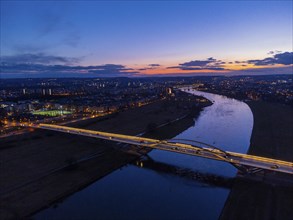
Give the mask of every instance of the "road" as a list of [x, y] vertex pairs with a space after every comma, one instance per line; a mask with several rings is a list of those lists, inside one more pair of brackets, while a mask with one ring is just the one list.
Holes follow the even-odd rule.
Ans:
[[24, 125], [36, 123], [51, 123], [52, 121], [57, 122], [58, 122], [59, 125], [64, 125], [77, 122], [99, 117], [101, 117], [107, 115], [106, 113], [102, 113], [100, 114], [92, 115], [88, 116], [75, 118], [70, 120], [68, 120], [68, 116], [62, 115], [64, 116], [54, 117], [53, 119], [51, 118], [47, 118], [40, 120], [35, 121], [37, 122], [11, 122], [6, 120], [5, 123], [5, 128], [16, 128], [18, 125], [19, 130], [10, 131], [10, 132], [2, 134], [0, 134], [0, 138], [4, 138], [6, 137], [18, 135], [23, 134], [30, 132], [30, 130], [26, 129], [21, 129], [19, 128], [24, 126]]
[[262, 170], [267, 170], [289, 174], [293, 174], [293, 163], [291, 162], [256, 156], [226, 151], [226, 152], [207, 144], [199, 142], [193, 141], [193, 144], [187, 144], [178, 142], [169, 141], [152, 139], [148, 138], [133, 136], [118, 134], [83, 129], [57, 125], [47, 124], [34, 124], [32, 125], [23, 125], [29, 127], [49, 130], [72, 134], [80, 135], [90, 137], [113, 141], [123, 143], [144, 147], [174, 152], [184, 154], [202, 157], [217, 160], [223, 161], [231, 164], [241, 171], [245, 172], [252, 173], [258, 172]]

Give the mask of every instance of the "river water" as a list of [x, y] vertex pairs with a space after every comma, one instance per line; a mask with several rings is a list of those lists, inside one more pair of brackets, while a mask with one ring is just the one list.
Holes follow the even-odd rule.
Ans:
[[[144, 166], [144, 161], [139, 162], [137, 166], [131, 164], [115, 171], [84, 189], [67, 198], [61, 203], [38, 213], [32, 218], [37, 219], [141, 219], [206, 219], [210, 220], [218, 218], [228, 196], [230, 189], [224, 186], [209, 184], [209, 181], [205, 182], [186, 178], [179, 174], [180, 168], [187, 168], [201, 177], [213, 175], [225, 177], [234, 177], [237, 171], [233, 166], [222, 162], [191, 156], [155, 150], [148, 154], [149, 167]], [[224, 150], [246, 153], [248, 149], [253, 125], [253, 116], [251, 110], [245, 103], [219, 95], [197, 91], [191, 89], [181, 88], [190, 93], [203, 96], [212, 101], [213, 105], [205, 108], [196, 120], [194, 125], [175, 137], [173, 139], [186, 139], [199, 141], [213, 145]], [[166, 173], [166, 165], [168, 168]]]

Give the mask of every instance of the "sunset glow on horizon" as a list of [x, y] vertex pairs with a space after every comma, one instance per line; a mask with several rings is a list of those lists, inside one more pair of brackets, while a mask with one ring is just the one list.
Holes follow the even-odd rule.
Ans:
[[215, 1], [177, 1], [142, 2], [134, 1], [103, 2], [97, 1], [63, 1], [59, 2], [43, 1], [1, 1], [1, 49], [1, 78], [28, 77], [105, 77], [127, 76], [125, 77], [149, 76], [215, 74], [292, 74], [293, 63], [292, 42], [292, 1], [247, 2]]

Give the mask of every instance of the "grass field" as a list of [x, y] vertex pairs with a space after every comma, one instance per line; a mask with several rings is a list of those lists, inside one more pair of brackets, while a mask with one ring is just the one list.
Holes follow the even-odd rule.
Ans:
[[[285, 184], [272, 184], [261, 182], [254, 182], [241, 179], [237, 179], [233, 187], [227, 200], [220, 219], [223, 220], [248, 220], [246, 219], [265, 220], [269, 219], [276, 220], [293, 220], [293, 185]], [[248, 104], [253, 112], [254, 118], [254, 124], [250, 148], [248, 153], [250, 154], [268, 157], [290, 161], [293, 162], [293, 109], [289, 106], [279, 104], [262, 102], [249, 102]], [[293, 181], [293, 177], [289, 175], [284, 175], [271, 172], [263, 174], [263, 179], [274, 178], [281, 178]]]
[[42, 111], [36, 111], [31, 113], [34, 115], [49, 116], [55, 117], [56, 116], [65, 115], [72, 114], [72, 112], [63, 110], [44, 110]]
[[[43, 208], [71, 194], [133, 160], [137, 157], [115, 149], [116, 144], [111, 142], [107, 142], [91, 138], [42, 130], [18, 136], [0, 139], [0, 211], [0, 215], [1, 219], [22, 219]], [[135, 135], [145, 131], [150, 123], [162, 124], [192, 113], [194, 116], [199, 113], [202, 107], [193, 108], [196, 98], [185, 94], [180, 99], [174, 100], [163, 100], [148, 105], [100, 118], [96, 118], [78, 122], [67, 126], [81, 127], [94, 130], [100, 130]], [[193, 117], [187, 117], [173, 124], [167, 125], [167, 129], [161, 130], [152, 134], [161, 139], [167, 139], [183, 131], [192, 125], [193, 121]], [[67, 166], [81, 158], [85, 158], [92, 155], [97, 155], [96, 158], [80, 163], [73, 169], [57, 169]]]

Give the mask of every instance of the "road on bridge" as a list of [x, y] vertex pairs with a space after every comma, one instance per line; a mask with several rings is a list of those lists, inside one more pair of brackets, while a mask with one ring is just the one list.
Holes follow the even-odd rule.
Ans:
[[48, 124], [32, 124], [28, 125], [23, 125], [35, 128], [50, 130], [60, 132], [73, 134], [96, 138], [118, 142], [146, 147], [179, 153], [202, 157], [217, 160], [223, 161], [231, 164], [241, 171], [249, 173], [254, 173], [258, 172], [262, 170], [269, 170], [289, 174], [293, 174], [293, 163], [291, 162], [262, 157], [251, 155], [243, 154], [234, 152], [224, 151], [210, 145], [205, 144], [200, 142], [193, 141], [193, 144], [188, 144], [170, 141], [153, 139], [141, 137], [118, 134], [83, 129], [64, 126]]

